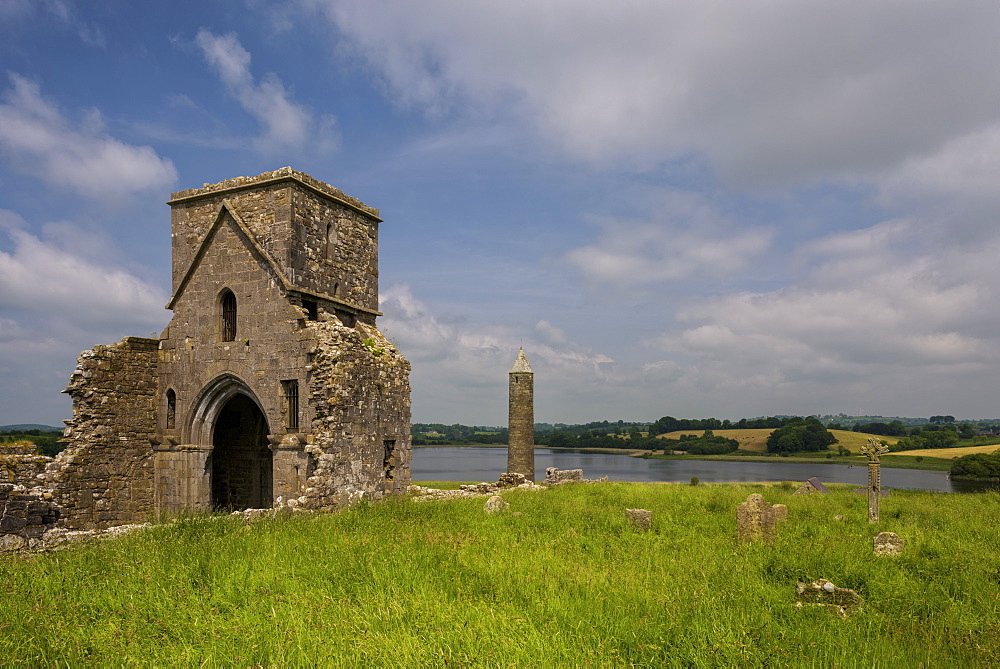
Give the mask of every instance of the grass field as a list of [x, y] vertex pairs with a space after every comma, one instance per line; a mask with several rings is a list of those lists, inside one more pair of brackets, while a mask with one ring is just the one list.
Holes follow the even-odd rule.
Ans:
[[951, 459], [965, 455], [976, 453], [992, 453], [1000, 449], [1000, 445], [994, 444], [986, 445], [950, 448], [936, 449], [918, 449], [896, 452], [900, 455], [931, 457], [936, 458]]
[[[765, 452], [766, 448], [766, 442], [773, 429], [766, 428], [764, 429], [748, 429], [714, 430], [715, 435], [735, 439], [739, 442], [741, 450]], [[829, 430], [838, 439], [838, 443], [844, 446], [852, 452], [857, 453], [862, 445], [873, 435], [842, 430]], [[682, 435], [692, 435], [699, 436], [705, 432], [702, 430], [684, 430], [657, 436], [663, 438], [677, 439]], [[898, 441], [898, 437], [878, 437], [893, 445]]]
[[[607, 483], [505, 493], [510, 513], [484, 515], [482, 498], [420, 503], [404, 499], [358, 506], [341, 513], [265, 519], [252, 523], [228, 516], [193, 517], [114, 540], [75, 546], [52, 554], [0, 556], [0, 652], [3, 666], [766, 666], [998, 666], [1000, 660], [1000, 538], [992, 521], [1000, 511], [1000, 494], [953, 495], [897, 490], [882, 502], [882, 522], [867, 523], [867, 500], [847, 487], [832, 486], [830, 495], [792, 496], [793, 485], [704, 485]], [[775, 546], [737, 544], [734, 509], [752, 491], [789, 506], [789, 518], [780, 525]], [[866, 601], [861, 611], [845, 620], [817, 608], [793, 607], [795, 583], [820, 578], [857, 591]], [[897, 532], [907, 542], [903, 557], [873, 557], [872, 536], [882, 530]], [[653, 530], [642, 534], [625, 523], [624, 508], [651, 509]]]

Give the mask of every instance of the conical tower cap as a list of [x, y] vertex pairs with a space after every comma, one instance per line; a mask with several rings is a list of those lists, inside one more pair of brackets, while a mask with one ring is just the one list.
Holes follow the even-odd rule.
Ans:
[[518, 355], [510, 372], [511, 374], [516, 373], [533, 373], [522, 347], [519, 351]]

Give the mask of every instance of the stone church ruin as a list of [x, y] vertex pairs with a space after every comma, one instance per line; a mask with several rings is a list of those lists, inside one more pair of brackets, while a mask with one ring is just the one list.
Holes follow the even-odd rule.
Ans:
[[57, 505], [66, 526], [87, 529], [148, 520], [163, 513], [290, 506], [332, 508], [405, 491], [410, 481], [410, 365], [377, 328], [379, 211], [303, 173], [285, 168], [253, 177], [242, 177], [175, 193], [170, 200], [172, 235], [172, 318], [158, 339], [132, 337], [82, 353], [67, 390], [73, 400], [73, 417], [64, 431], [68, 447], [30, 480], [13, 481]]

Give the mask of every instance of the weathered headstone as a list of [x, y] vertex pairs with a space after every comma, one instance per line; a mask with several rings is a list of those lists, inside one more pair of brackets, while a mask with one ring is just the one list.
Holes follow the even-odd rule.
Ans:
[[804, 583], [798, 582], [796, 586], [796, 606], [811, 605], [825, 606], [842, 616], [846, 616], [859, 610], [864, 600], [852, 589], [835, 587], [833, 583], [825, 579], [819, 579], [811, 583]]
[[484, 506], [484, 512], [492, 514], [508, 510], [510, 506], [500, 495], [494, 495], [487, 500]]
[[812, 477], [802, 484], [792, 495], [814, 494], [816, 493], [823, 494], [828, 494], [829, 492], [827, 488], [821, 483], [817, 477]]
[[878, 437], [872, 437], [858, 450], [869, 459], [868, 469], [869, 523], [876, 523], [879, 519], [880, 481], [880, 456], [888, 452], [888, 448]]
[[874, 537], [873, 546], [875, 555], [892, 556], [896, 556], [902, 553], [905, 541], [896, 534], [891, 532], [882, 532]]
[[784, 504], [776, 504], [772, 506], [776, 520], [781, 521], [788, 519], [788, 507]]
[[632, 526], [642, 531], [649, 531], [651, 528], [651, 521], [652, 513], [650, 510], [642, 509], [626, 509], [625, 511], [627, 519]]
[[773, 543], [776, 534], [775, 529], [776, 520], [774, 511], [772, 506], [764, 500], [763, 496], [758, 494], [751, 494], [744, 503], [740, 504], [737, 510], [738, 537], [740, 542], [751, 542], [759, 540], [769, 543]]

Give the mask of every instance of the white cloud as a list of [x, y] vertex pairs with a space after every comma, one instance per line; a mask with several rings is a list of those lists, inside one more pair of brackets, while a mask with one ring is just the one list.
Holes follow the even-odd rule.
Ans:
[[[757, 411], [780, 405], [789, 413], [855, 408], [854, 403], [912, 414], [962, 399], [966, 411], [990, 412], [985, 403], [961, 386], [989, 373], [1000, 361], [1000, 317], [991, 306], [1000, 275], [994, 259], [1000, 251], [1000, 239], [995, 239], [974, 252], [941, 247], [916, 253], [899, 245], [909, 229], [905, 222], [895, 221], [810, 242], [801, 252], [823, 258], [803, 283], [763, 293], [740, 292], [692, 302], [677, 313], [681, 325], [647, 342], [653, 347], [670, 355], [662, 364], [679, 386], [689, 386], [714, 398], [714, 402], [733, 406], [753, 404], [747, 398], [766, 398]], [[661, 370], [655, 363], [647, 370], [654, 376]]]
[[956, 137], [931, 151], [908, 158], [880, 182], [880, 196], [885, 203], [912, 200], [924, 200], [929, 197], [956, 196], [967, 198], [984, 199], [995, 202], [1000, 194], [995, 184], [1000, 183], [1000, 121], [985, 128]]
[[259, 122], [265, 132], [257, 141], [258, 149], [264, 152], [273, 152], [288, 149], [312, 149], [322, 154], [333, 150], [339, 142], [335, 118], [326, 114], [316, 119], [308, 108], [295, 103], [277, 75], [269, 73], [256, 82], [250, 70], [251, 55], [241, 44], [236, 34], [217, 35], [203, 29], [198, 32], [195, 40], [207, 60], [231, 94], [247, 112]]
[[565, 255], [589, 279], [626, 286], [633, 286], [692, 278], [717, 278], [743, 271], [770, 247], [773, 230], [762, 227], [739, 227], [702, 196], [692, 193], [673, 192], [653, 198], [646, 220], [599, 218], [601, 233], [594, 243], [573, 249]]
[[872, 2], [805, 3], [788, 0], [761, 4], [733, 0], [705, 3], [676, 0], [619, 3], [568, 1], [543, 3], [515, 0], [470, 3], [453, 0], [372, 3], [359, 0], [302, 0], [302, 5], [320, 10], [338, 30], [337, 48], [361, 55], [383, 76], [393, 98], [437, 113], [518, 114], [572, 155], [594, 161], [658, 162], [693, 152], [702, 153], [727, 178], [744, 183], [778, 184], [819, 177], [858, 177], [877, 173], [996, 122], [1000, 106], [1000, 74], [993, 65], [1000, 57], [1000, 6], [995, 3], [952, 3]]
[[90, 110], [76, 128], [56, 107], [42, 98], [38, 84], [11, 73], [12, 86], [3, 96], [5, 103], [0, 105], [0, 149], [14, 169], [39, 177], [54, 186], [67, 187], [86, 197], [105, 200], [119, 198], [123, 195], [151, 190], [162, 192], [176, 181], [177, 173], [170, 160], [159, 157], [151, 147], [129, 145], [110, 136], [104, 127], [98, 110]]
[[573, 342], [556, 326], [541, 320], [533, 329], [522, 332], [511, 326], [460, 321], [451, 322], [433, 315], [428, 307], [414, 296], [408, 285], [396, 285], [380, 294], [380, 309], [385, 313], [378, 325], [411, 362], [415, 422], [431, 422], [461, 415], [468, 422], [497, 425], [506, 423], [508, 372], [514, 361], [519, 346], [523, 346], [535, 372], [545, 382], [536, 384], [537, 416], [570, 416], [583, 421], [579, 407], [566, 406], [556, 389], [570, 388], [569, 395], [589, 394], [600, 395], [619, 382], [615, 370], [607, 368], [614, 362], [611, 358]]
[[148, 336], [161, 331], [170, 317], [163, 306], [167, 298], [165, 292], [107, 261], [114, 253], [106, 249], [106, 242], [66, 222], [46, 224], [42, 238], [27, 232], [23, 219], [11, 212], [0, 209], [0, 379], [0, 407], [4, 416], [0, 422], [36, 422], [52, 424], [70, 416], [69, 399], [59, 393], [65, 387], [80, 351], [119, 340], [128, 335]]
[[[144, 335], [165, 325], [167, 313], [163, 308], [167, 297], [160, 289], [125, 271], [86, 259], [51, 242], [44, 241], [20, 228], [15, 214], [0, 211], [0, 227], [14, 246], [8, 251], [0, 247], [0, 309], [31, 314], [40, 314], [80, 326], [111, 328], [126, 326], [139, 328], [138, 334]], [[78, 231], [71, 231], [70, 237], [79, 240], [86, 236]], [[66, 234], [68, 225], [62, 224], [52, 230]]]

